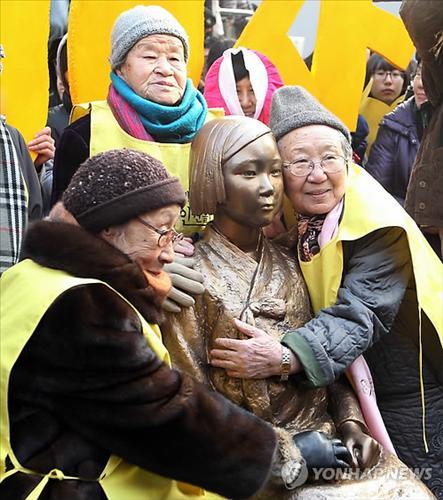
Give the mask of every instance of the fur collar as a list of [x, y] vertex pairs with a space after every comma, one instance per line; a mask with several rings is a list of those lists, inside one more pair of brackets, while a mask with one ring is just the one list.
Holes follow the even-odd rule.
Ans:
[[29, 225], [22, 245], [21, 260], [29, 258], [41, 265], [49, 268], [62, 270], [77, 277], [98, 279], [107, 283], [124, 296], [145, 318], [149, 323], [160, 323], [163, 319], [163, 315], [160, 301], [152, 288], [148, 283], [140, 266], [134, 262], [125, 254], [107, 242], [80, 227], [61, 222], [39, 221]]

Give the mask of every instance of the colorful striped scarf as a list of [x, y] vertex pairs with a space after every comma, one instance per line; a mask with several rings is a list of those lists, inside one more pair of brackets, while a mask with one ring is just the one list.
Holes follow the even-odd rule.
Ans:
[[115, 73], [111, 72], [111, 84], [108, 96], [108, 103], [120, 126], [129, 134], [140, 139], [168, 143], [190, 143], [197, 132], [205, 122], [207, 114], [207, 105], [201, 93], [193, 86], [192, 81], [188, 79], [184, 94], [181, 100], [177, 105], [171, 106], [162, 105], [143, 98], [136, 94], [128, 84]]

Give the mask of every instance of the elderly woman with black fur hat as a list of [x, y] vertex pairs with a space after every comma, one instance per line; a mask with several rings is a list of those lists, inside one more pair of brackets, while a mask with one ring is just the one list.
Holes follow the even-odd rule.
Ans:
[[276, 436], [270, 426], [183, 374], [169, 368], [169, 355], [161, 340], [158, 324], [162, 318], [161, 304], [170, 287], [169, 279], [162, 267], [173, 259], [172, 242], [181, 236], [173, 229], [185, 200], [185, 194], [177, 178], [171, 178], [161, 163], [146, 154], [131, 150], [113, 150], [91, 157], [77, 171], [63, 197], [65, 212], [59, 210], [59, 220], [39, 221], [30, 227], [24, 240], [22, 261], [2, 275], [1, 306], [1, 467], [4, 472], [0, 488], [1, 498], [16, 498], [123, 499], [160, 498], [164, 499], [213, 498], [218, 496], [191, 485], [195, 484], [228, 497], [248, 497], [259, 490], [276, 464]]

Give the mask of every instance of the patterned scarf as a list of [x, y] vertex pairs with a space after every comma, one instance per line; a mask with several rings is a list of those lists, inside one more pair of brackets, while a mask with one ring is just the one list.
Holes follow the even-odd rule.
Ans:
[[23, 233], [27, 222], [27, 199], [26, 188], [20, 168], [19, 160], [10, 134], [2, 120], [0, 120], [0, 163], [1, 167], [0, 178], [0, 228], [1, 234], [0, 243], [0, 273], [2, 273], [18, 261]]
[[109, 87], [107, 101], [120, 127], [128, 134], [138, 139], [153, 142], [154, 140], [144, 127], [137, 113], [115, 89], [112, 83]]
[[[135, 137], [147, 140], [154, 138], [157, 142], [174, 143], [189, 143], [204, 123], [207, 115], [207, 105], [201, 93], [193, 86], [192, 81], [188, 79], [184, 94], [179, 104], [172, 106], [167, 106], [152, 102], [137, 95], [126, 82], [115, 73], [111, 72], [111, 85], [108, 97], [108, 102], [121, 127]], [[145, 134], [141, 129], [140, 125], [145, 129]]]
[[313, 216], [308, 216], [300, 215], [298, 221], [299, 252], [300, 257], [302, 261], [307, 262], [311, 260], [320, 251], [319, 236], [321, 232], [326, 215], [326, 214]]

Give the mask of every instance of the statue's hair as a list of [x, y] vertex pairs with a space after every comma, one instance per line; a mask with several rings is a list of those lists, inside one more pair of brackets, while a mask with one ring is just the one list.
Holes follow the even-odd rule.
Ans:
[[193, 214], [197, 215], [208, 214], [214, 214], [218, 204], [223, 204], [226, 198], [223, 173], [223, 164], [231, 158], [242, 149], [259, 138], [272, 132], [265, 124], [251, 118], [240, 116], [231, 116], [213, 120], [203, 126], [197, 134], [192, 142], [189, 167], [189, 203]]

